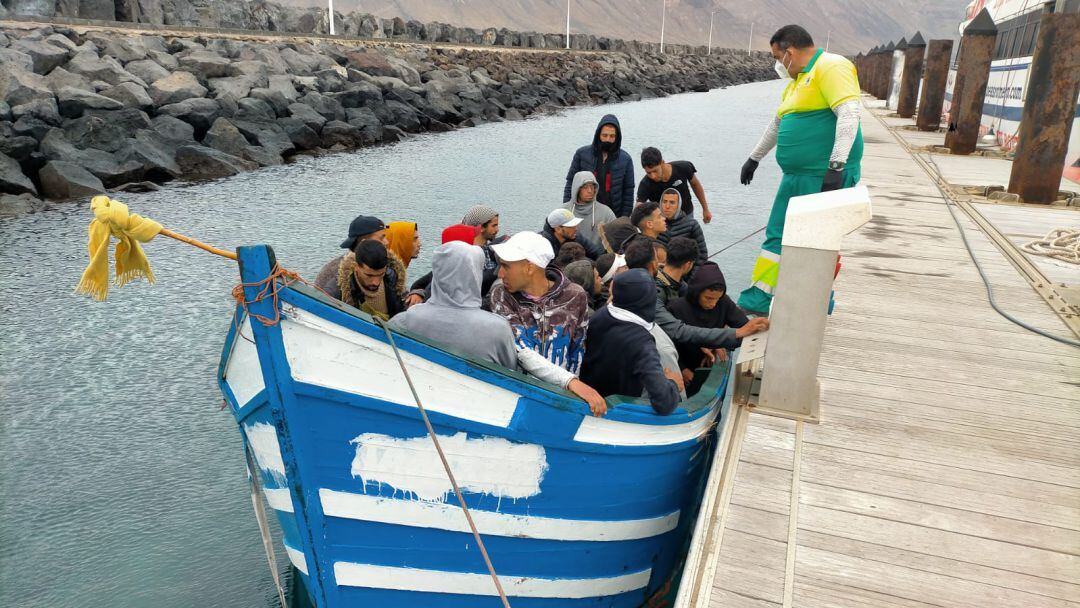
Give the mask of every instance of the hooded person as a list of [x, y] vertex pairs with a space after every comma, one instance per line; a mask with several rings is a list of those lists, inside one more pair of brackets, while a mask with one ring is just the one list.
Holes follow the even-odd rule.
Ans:
[[575, 217], [582, 220], [578, 227], [577, 233], [579, 237], [592, 243], [597, 250], [602, 248], [601, 236], [599, 232], [600, 227], [616, 219], [616, 215], [610, 208], [603, 204], [597, 204], [596, 196], [598, 182], [590, 171], [579, 171], [574, 177], [571, 192], [571, 198], [565, 202], [565, 207], [571, 211]]
[[481, 285], [483, 274], [484, 255], [480, 248], [460, 241], [449, 241], [434, 250], [432, 261], [432, 279], [429, 299], [394, 317], [388, 324], [391, 329], [400, 330], [441, 343], [461, 353], [512, 369], [525, 371], [542, 380], [569, 390], [588, 402], [594, 414], [602, 415], [607, 407], [598, 393], [582, 383], [574, 374], [552, 363], [535, 351], [515, 345], [514, 335], [506, 319], [481, 309]]
[[[726, 280], [719, 266], [712, 262], [706, 262], [698, 267], [691, 280], [685, 296], [671, 300], [668, 305], [668, 309], [674, 317], [683, 322], [694, 326], [708, 328], [742, 328], [749, 322], [749, 318], [727, 294]], [[702, 366], [705, 356], [701, 349], [688, 345], [680, 345], [678, 349], [681, 369], [695, 369]]]
[[681, 377], [677, 372], [663, 367], [652, 332], [655, 315], [655, 283], [645, 270], [635, 269], [616, 276], [612, 283], [612, 302], [598, 310], [593, 316], [587, 332], [585, 357], [582, 366], [581, 378], [605, 397], [611, 395], [637, 396], [646, 393], [657, 414], [666, 415], [674, 411], [680, 399]]
[[636, 236], [641, 234], [639, 230], [632, 224], [629, 216], [626, 217], [620, 217], [613, 221], [598, 227], [598, 233], [600, 237], [601, 244], [606, 252], [616, 254], [623, 254], [626, 244]]
[[661, 214], [666, 218], [667, 230], [657, 237], [660, 242], [666, 245], [675, 237], [687, 237], [697, 242], [698, 248], [698, 263], [705, 263], [708, 258], [707, 244], [701, 226], [696, 219], [687, 215], [682, 209], [682, 202], [681, 195], [677, 189], [669, 188], [662, 192], [660, 204]]
[[405, 268], [409, 266], [412, 260], [420, 254], [420, 242], [418, 226], [415, 222], [399, 221], [388, 223], [386, 230], [386, 235], [388, 242], [387, 248], [400, 258]]
[[598, 184], [597, 201], [609, 207], [617, 217], [629, 216], [633, 208], [635, 192], [634, 163], [631, 157], [622, 147], [622, 134], [620, 124], [616, 116], [609, 114], [602, 117], [597, 127], [591, 144], [581, 147], [575, 152], [566, 177], [562, 201], [575, 201], [571, 194], [574, 188], [573, 183], [578, 172], [587, 171], [592, 173]]

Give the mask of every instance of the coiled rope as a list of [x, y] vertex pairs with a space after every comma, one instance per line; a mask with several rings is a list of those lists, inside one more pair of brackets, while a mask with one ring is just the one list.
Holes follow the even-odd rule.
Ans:
[[1026, 252], [1035, 255], [1043, 256], [1072, 264], [1080, 264], [1080, 229], [1070, 228], [1058, 228], [1051, 231], [1044, 237], [1036, 239], [1021, 245], [1021, 249]]

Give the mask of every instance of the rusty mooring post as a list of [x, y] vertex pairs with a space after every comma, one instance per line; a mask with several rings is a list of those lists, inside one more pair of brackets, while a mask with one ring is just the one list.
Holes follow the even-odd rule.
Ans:
[[1055, 201], [1061, 180], [1080, 87], [1080, 13], [1053, 13], [1048, 10], [1040, 19], [1037, 44], [1033, 56], [1018, 137], [1018, 146], [1012, 168], [1008, 191], [1019, 195], [1024, 202], [1049, 203]]
[[882, 49], [881, 56], [881, 63], [879, 75], [878, 93], [876, 96], [880, 99], [887, 101], [891, 79], [893, 62], [893, 53], [895, 50], [895, 42], [891, 41]]
[[871, 74], [870, 87], [869, 91], [875, 98], [880, 98], [880, 88], [881, 74], [883, 67], [883, 46], [879, 45], [872, 54]]
[[951, 57], [953, 40], [930, 40], [927, 50], [925, 65], [925, 73], [918, 107], [917, 128], [921, 131], [937, 131], [940, 127], [941, 119]]
[[907, 42], [904, 59], [904, 65], [897, 106], [897, 114], [903, 118], [911, 118], [915, 113], [916, 105], [919, 95], [919, 88], [922, 77], [926, 47], [926, 42], [918, 31], [913, 38]]
[[981, 122], [984, 100], [997, 37], [997, 28], [988, 10], [984, 8], [967, 27], [963, 34], [950, 112], [949, 132], [945, 142], [953, 154], [970, 154], [976, 150]]

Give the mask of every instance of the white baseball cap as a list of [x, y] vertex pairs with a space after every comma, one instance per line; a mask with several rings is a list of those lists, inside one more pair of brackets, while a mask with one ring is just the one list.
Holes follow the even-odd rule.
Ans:
[[512, 262], [526, 260], [535, 265], [543, 268], [547, 267], [555, 257], [552, 247], [546, 238], [534, 232], [518, 232], [501, 244], [492, 245], [491, 248], [500, 260], [506, 262]]
[[576, 227], [583, 219], [575, 217], [573, 213], [568, 209], [564, 208], [560, 208], [553, 211], [547, 216], [547, 221], [552, 228], [563, 227], [569, 228]]

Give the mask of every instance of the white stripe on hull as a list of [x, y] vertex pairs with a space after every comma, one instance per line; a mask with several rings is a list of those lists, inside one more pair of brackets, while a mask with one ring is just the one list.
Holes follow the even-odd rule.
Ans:
[[[486, 535], [567, 541], [621, 541], [653, 537], [675, 529], [679, 520], [679, 511], [655, 518], [615, 521], [562, 519], [508, 514], [474, 509], [470, 511], [480, 533]], [[407, 526], [462, 532], [470, 531], [459, 505], [396, 499], [337, 491], [320, 488], [320, 497], [323, 510], [327, 516]]]
[[[484, 596], [498, 596], [492, 578], [487, 574], [463, 573], [340, 562], [335, 562], [334, 567], [335, 580], [339, 586], [361, 587], [409, 591]], [[577, 579], [551, 579], [500, 575], [500, 581], [508, 597], [562, 598], [573, 599], [610, 596], [643, 588], [648, 584], [651, 569], [614, 577]]]
[[[281, 328], [286, 354], [294, 380], [390, 402], [412, 409], [417, 407], [393, 351], [389, 345], [340, 326], [295, 307], [288, 307]], [[415, 355], [402, 351], [403, 358], [426, 409], [461, 418], [504, 428], [508, 427], [516, 409], [519, 395], [511, 391], [454, 371]]]
[[272, 509], [282, 512], [293, 513], [294, 510], [289, 489], [277, 488], [265, 488], [264, 486], [263, 491], [266, 498], [267, 502]]
[[584, 417], [574, 437], [575, 441], [589, 443], [626, 446], [649, 446], [670, 445], [698, 439], [706, 433], [716, 417], [719, 409], [714, 406], [711, 412], [695, 420], [686, 423], [670, 425], [643, 425], [590, 416]]
[[257, 351], [255, 346], [251, 340], [253, 336], [249, 318], [245, 318], [234, 339], [231, 353], [225, 371], [225, 380], [236, 400], [238, 408], [242, 408], [248, 404], [254, 396], [263, 390], [265, 386]]
[[259, 467], [273, 475], [278, 479], [285, 481], [285, 467], [275, 427], [269, 423], [257, 422], [252, 425], [244, 424], [243, 427], [253, 454]]
[[307, 576], [308, 572], [306, 561], [306, 558], [303, 552], [288, 545], [284, 545], [289, 558], [293, 565], [301, 572]]

